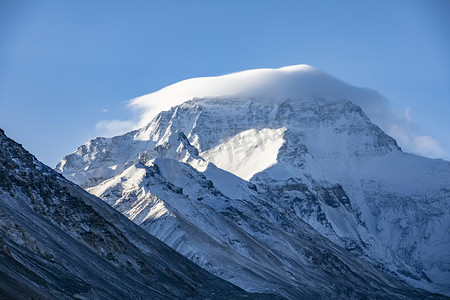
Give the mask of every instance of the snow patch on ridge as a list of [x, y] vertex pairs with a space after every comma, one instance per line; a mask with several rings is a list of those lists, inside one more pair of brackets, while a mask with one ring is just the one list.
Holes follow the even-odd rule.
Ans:
[[260, 130], [253, 129], [247, 130], [239, 134], [225, 142], [215, 147], [200, 154], [200, 156], [216, 165], [220, 168], [225, 170], [245, 180], [250, 180], [255, 174], [264, 170], [277, 163], [278, 151], [284, 142], [283, 134], [286, 130], [286, 126], [278, 129], [271, 129], [267, 128]]

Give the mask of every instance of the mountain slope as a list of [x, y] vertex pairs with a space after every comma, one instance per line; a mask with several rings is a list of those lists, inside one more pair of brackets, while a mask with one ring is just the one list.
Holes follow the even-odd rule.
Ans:
[[0, 297], [11, 299], [163, 299], [248, 298], [255, 297], [259, 299], [265, 295], [250, 295], [238, 288], [206, 272], [134, 224], [102, 201], [81, 189], [38, 161], [18, 144], [5, 136], [4, 132], [0, 131]]
[[[139, 163], [131, 167], [119, 175], [88, 191], [98, 195], [138, 224], [205, 269], [249, 291], [271, 291], [292, 299], [329, 298], [372, 298], [383, 297], [400, 298], [404, 297], [413, 298], [426, 296], [387, 276], [322, 237], [313, 229], [290, 212], [280, 207], [275, 202], [260, 198], [250, 184], [209, 164], [203, 175], [188, 165], [169, 159], [157, 159], [144, 164]], [[233, 199], [237, 192], [246, 200]], [[214, 185], [208, 178], [216, 178]], [[231, 197], [224, 195], [231, 190]]]

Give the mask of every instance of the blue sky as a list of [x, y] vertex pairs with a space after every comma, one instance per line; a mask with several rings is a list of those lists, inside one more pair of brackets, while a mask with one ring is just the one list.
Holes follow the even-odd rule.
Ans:
[[432, 138], [428, 156], [450, 158], [450, 1], [443, 0], [403, 1], [43, 1], [1, 0], [0, 5], [0, 127], [44, 162], [53, 166], [60, 158], [91, 138], [105, 133], [97, 124], [102, 120], [128, 120], [134, 118], [133, 112], [125, 107], [125, 101], [187, 78], [220, 75], [247, 69], [285, 66], [304, 63], [312, 65], [353, 85], [376, 89], [390, 100], [391, 109], [406, 119], [417, 134]]

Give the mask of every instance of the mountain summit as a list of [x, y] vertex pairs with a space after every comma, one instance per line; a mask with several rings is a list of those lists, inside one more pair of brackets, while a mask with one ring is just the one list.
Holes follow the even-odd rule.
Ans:
[[248, 70], [221, 76], [195, 78], [184, 80], [166, 87], [158, 91], [131, 100], [130, 105], [146, 112], [141, 122], [144, 127], [157, 113], [195, 98], [213, 98], [218, 100], [232, 98], [245, 100], [252, 99], [261, 102], [280, 103], [287, 99], [293, 99], [299, 101], [325, 101], [348, 100], [360, 106], [373, 118], [377, 112], [374, 108], [387, 100], [374, 90], [355, 87], [309, 65], [302, 64], [274, 69], [269, 68]]
[[447, 233], [450, 229], [450, 162], [433, 160], [402, 152], [395, 141], [366, 116], [366, 110], [375, 115], [384, 98], [372, 90], [356, 88], [309, 66], [300, 65], [278, 69], [251, 70], [219, 77], [187, 80], [134, 100], [133, 104], [152, 109], [152, 102], [166, 99], [171, 108], [160, 113], [142, 128], [111, 138], [97, 138], [79, 147], [77, 151], [63, 158], [57, 166], [57, 170], [116, 208], [136, 223], [205, 269], [249, 291], [270, 291], [292, 299], [304, 297], [386, 297], [390, 298], [419, 297], [407, 284], [434, 292], [450, 293], [450, 239]]

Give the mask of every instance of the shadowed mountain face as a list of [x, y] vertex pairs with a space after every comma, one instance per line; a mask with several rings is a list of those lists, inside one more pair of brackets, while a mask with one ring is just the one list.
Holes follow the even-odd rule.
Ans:
[[99, 199], [83, 190], [40, 162], [17, 143], [5, 136], [4, 132], [0, 129], [0, 299], [15, 299], [232, 299], [275, 299], [273, 295], [249, 294], [237, 287], [205, 271], [167, 246]]
[[[429, 160], [401, 152], [395, 141], [369, 120], [360, 107], [348, 101], [307, 101], [287, 99], [274, 103], [252, 99], [232, 98], [211, 99], [205, 98], [186, 102], [160, 114], [142, 129], [111, 138], [95, 138], [61, 160], [57, 170], [116, 208], [130, 219], [208, 271], [249, 291], [256, 292], [273, 292], [291, 299], [334, 298], [403, 299], [440, 297], [411, 287], [402, 279], [423, 288], [446, 282], [444, 276], [430, 277], [434, 269], [448, 270], [445, 257], [436, 258], [416, 254], [443, 253], [449, 239], [435, 225], [441, 221], [446, 229], [446, 180], [429, 180], [450, 169], [446, 162]], [[424, 179], [422, 191], [410, 188], [409, 178]], [[435, 201], [424, 201], [427, 195], [438, 196]], [[430, 243], [422, 241], [427, 227]], [[431, 170], [423, 176], [422, 169]], [[435, 213], [440, 206], [442, 214]], [[423, 218], [415, 218], [424, 212]]]

